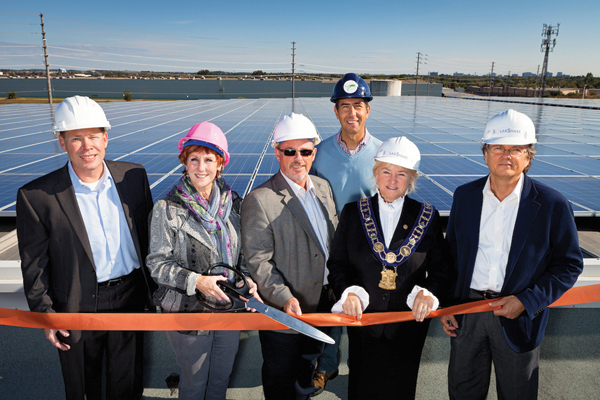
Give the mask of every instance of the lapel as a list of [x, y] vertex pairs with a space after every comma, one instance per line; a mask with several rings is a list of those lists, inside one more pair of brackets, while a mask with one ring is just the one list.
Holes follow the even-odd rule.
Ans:
[[477, 181], [476, 181], [471, 191], [466, 193], [463, 197], [463, 201], [465, 204], [460, 206], [460, 210], [464, 210], [467, 215], [458, 215], [457, 218], [465, 218], [467, 222], [467, 236], [466, 238], [470, 244], [468, 258], [466, 276], [468, 282], [467, 285], [470, 285], [474, 269], [474, 266], [477, 254], [479, 240], [481, 217], [483, 198], [483, 189], [488, 178], [487, 176]]
[[68, 162], [63, 168], [59, 170], [59, 174], [57, 183], [54, 187], [55, 196], [66, 217], [80, 241], [83, 248], [92, 265], [95, 267], [92, 252], [84, 222], [78, 205], [68, 169]]
[[321, 209], [326, 221], [328, 234], [328, 240], [330, 244], [332, 240], [335, 232], [335, 229], [332, 222], [334, 220], [334, 216], [330, 215], [330, 212], [327, 207], [328, 202], [331, 198], [328, 196], [329, 190], [323, 188], [321, 182], [311, 178], [313, 184], [315, 188]]
[[140, 264], [143, 265], [144, 261], [140, 247], [140, 242], [135, 224], [135, 221], [132, 216], [135, 211], [129, 208], [131, 207], [129, 196], [133, 188], [127, 186], [127, 182], [125, 180], [125, 174], [128, 169], [122, 168], [123, 164], [114, 161], [104, 160], [110, 172], [116, 187], [128, 227], [131, 234], [132, 238]]
[[274, 181], [275, 189], [280, 196], [282, 196], [282, 201], [290, 210], [293, 215], [297, 219], [298, 223], [311, 240], [320, 248], [321, 248], [319, 241], [315, 233], [302, 205], [287, 182], [285, 180], [279, 171], [274, 177]]
[[525, 174], [523, 174], [523, 187], [516, 220], [512, 238], [511, 245], [506, 268], [504, 286], [509, 280], [509, 278], [513, 271], [520, 254], [530, 233], [532, 226], [541, 206], [536, 200], [538, 193], [533, 184], [532, 180]]

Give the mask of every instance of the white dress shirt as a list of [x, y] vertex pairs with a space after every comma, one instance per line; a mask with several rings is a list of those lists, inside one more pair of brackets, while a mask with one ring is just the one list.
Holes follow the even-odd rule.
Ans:
[[102, 282], [127, 275], [135, 269], [140, 267], [140, 263], [126, 219], [118, 192], [111, 174], [105, 163], [103, 175], [97, 182], [85, 183], [78, 178], [69, 161], [68, 168], [76, 198], [86, 230], [91, 249], [98, 282]]
[[291, 188], [303, 207], [314, 231], [318, 239], [324, 254], [325, 261], [323, 285], [328, 284], [328, 274], [329, 272], [326, 265], [329, 255], [328, 238], [327, 223], [321, 208], [321, 204], [317, 196], [316, 192], [309, 175], [307, 178], [306, 189], [302, 187], [290, 179], [281, 171], [282, 175]]
[[523, 182], [522, 175], [511, 193], [502, 201], [495, 196], [490, 187], [489, 176], [483, 191], [483, 200], [480, 224], [479, 243], [470, 288], [481, 291], [489, 290], [500, 292], [504, 283], [507, 262], [510, 249], [522, 191]]

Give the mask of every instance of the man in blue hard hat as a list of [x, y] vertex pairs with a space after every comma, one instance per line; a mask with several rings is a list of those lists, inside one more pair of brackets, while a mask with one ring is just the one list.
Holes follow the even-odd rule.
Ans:
[[[364, 197], [370, 197], [375, 194], [371, 179], [374, 163], [373, 159], [382, 142], [369, 134], [365, 124], [370, 112], [369, 102], [373, 99], [368, 85], [364, 80], [354, 73], [348, 73], [336, 83], [330, 101], [335, 103], [334, 112], [341, 126], [337, 134], [326, 139], [317, 146], [318, 154], [312, 166], [312, 173], [327, 180], [332, 188], [336, 209], [339, 215], [346, 203], [354, 202]], [[328, 333], [337, 343], [331, 345], [327, 344], [322, 354], [319, 358], [314, 378], [315, 390], [314, 396], [322, 393], [328, 380], [332, 380], [337, 376], [340, 357], [339, 350], [339, 343], [341, 335], [341, 327], [332, 327]]]

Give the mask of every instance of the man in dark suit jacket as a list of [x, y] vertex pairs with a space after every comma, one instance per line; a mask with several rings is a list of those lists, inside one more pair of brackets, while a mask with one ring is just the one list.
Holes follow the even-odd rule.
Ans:
[[444, 332], [452, 337], [448, 378], [450, 399], [485, 399], [488, 393], [492, 360], [495, 368], [498, 399], [537, 399], [540, 346], [548, 319], [547, 307], [573, 286], [582, 270], [583, 264], [572, 208], [566, 198], [557, 191], [526, 176], [534, 156], [535, 129], [531, 120], [523, 114], [510, 110], [493, 117], [487, 124], [483, 140], [483, 154], [490, 171], [489, 176], [461, 186], [456, 190], [447, 229], [447, 236], [457, 276], [454, 297], [457, 302], [490, 299], [490, 305], [499, 308], [493, 312], [441, 317]]
[[[69, 161], [65, 166], [33, 181], [20, 188], [17, 195], [17, 230], [25, 293], [31, 310], [37, 312], [142, 312], [149, 303], [152, 281], [145, 268], [148, 240], [148, 217], [153, 205], [146, 173], [142, 166], [129, 163], [105, 161], [104, 157], [108, 139], [106, 131], [110, 126], [100, 106], [88, 97], [75, 96], [64, 100], [56, 110], [54, 132], [58, 134], [61, 147], [68, 153]], [[140, 399], [143, 391], [142, 372], [143, 332], [99, 331], [74, 331], [45, 329], [46, 338], [58, 348], [67, 399], [101, 399], [102, 361], [106, 352], [106, 398]]]

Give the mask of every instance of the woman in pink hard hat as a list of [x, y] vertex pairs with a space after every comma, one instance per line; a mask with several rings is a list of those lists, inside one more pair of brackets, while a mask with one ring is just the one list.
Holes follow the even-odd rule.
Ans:
[[[155, 204], [152, 214], [150, 228], [150, 245], [147, 265], [159, 287], [154, 296], [155, 303], [160, 306], [163, 312], [211, 312], [202, 302], [216, 309], [228, 307], [229, 299], [216, 283], [221, 280], [227, 280], [236, 285], [235, 276], [223, 269], [219, 276], [205, 274], [209, 267], [217, 263], [223, 263], [246, 271], [241, 252], [240, 229], [240, 208], [242, 200], [238, 194], [232, 191], [221, 176], [223, 169], [229, 162], [228, 143], [222, 130], [210, 122], [203, 122], [193, 126], [179, 142], [179, 160], [185, 166], [183, 176], [175, 184], [169, 194]], [[175, 353], [177, 362], [181, 370], [179, 389], [179, 399], [225, 399], [227, 389], [239, 343], [240, 331], [189, 331], [181, 332], [169, 331], [167, 335]], [[248, 278], [252, 294], [257, 286]]]

